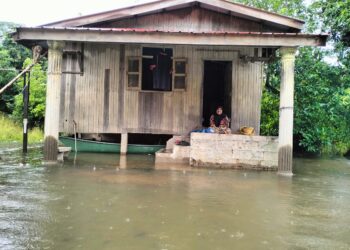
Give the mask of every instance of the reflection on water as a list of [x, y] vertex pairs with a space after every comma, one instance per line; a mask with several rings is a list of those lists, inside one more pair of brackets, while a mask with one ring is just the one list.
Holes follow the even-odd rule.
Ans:
[[350, 161], [346, 159], [295, 159], [295, 174], [294, 178], [283, 178], [269, 172], [193, 169], [186, 166], [166, 165], [154, 166], [154, 156], [130, 156], [121, 158], [117, 155], [86, 154], [70, 155], [69, 160], [56, 166], [41, 166], [41, 153], [39, 149], [32, 149], [28, 157], [24, 160], [18, 150], [0, 150], [0, 249], [200, 249], [350, 249], [350, 210]]

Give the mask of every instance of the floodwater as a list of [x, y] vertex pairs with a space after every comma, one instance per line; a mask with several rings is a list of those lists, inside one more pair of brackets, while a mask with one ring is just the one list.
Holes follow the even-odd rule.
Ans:
[[154, 166], [154, 156], [129, 156], [121, 159], [116, 155], [86, 154], [70, 155], [70, 159], [63, 164], [52, 166], [41, 165], [41, 149], [31, 149], [29, 155], [23, 158], [19, 150], [1, 148], [0, 153], [0, 235], [0, 249], [153, 249], [166, 250], [221, 249], [350, 249], [350, 161], [345, 158], [327, 159], [295, 159], [295, 176], [291, 178], [282, 178], [271, 172], [195, 169], [184, 166]]

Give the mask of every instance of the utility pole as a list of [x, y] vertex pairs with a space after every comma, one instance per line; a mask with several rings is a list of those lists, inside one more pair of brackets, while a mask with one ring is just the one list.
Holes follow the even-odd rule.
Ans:
[[29, 106], [30, 86], [30, 71], [24, 74], [24, 79], [23, 98], [23, 153], [27, 153], [28, 143], [28, 120]]

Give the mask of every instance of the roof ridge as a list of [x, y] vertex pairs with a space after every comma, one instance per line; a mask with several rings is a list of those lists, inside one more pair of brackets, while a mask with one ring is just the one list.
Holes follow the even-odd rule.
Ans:
[[301, 30], [303, 25], [305, 22], [299, 19], [264, 10], [254, 7], [238, 3], [225, 0], [156, 0], [154, 1], [149, 1], [138, 4], [127, 6], [120, 8], [88, 15], [62, 20], [38, 26], [38, 27], [59, 25], [64, 26], [81, 26], [113, 20], [128, 18], [133, 16], [156, 12], [170, 8], [178, 7], [179, 8], [191, 6], [193, 3], [197, 3], [205, 5], [211, 8], [216, 8], [218, 12], [225, 10], [234, 15], [241, 16], [248, 18], [252, 18], [278, 24], [289, 27]]

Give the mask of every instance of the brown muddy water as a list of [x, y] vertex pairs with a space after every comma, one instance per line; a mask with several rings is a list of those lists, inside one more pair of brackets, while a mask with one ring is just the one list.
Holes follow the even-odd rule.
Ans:
[[184, 166], [154, 166], [154, 156], [129, 156], [120, 164], [119, 155], [86, 154], [70, 155], [70, 159], [63, 164], [52, 166], [41, 165], [42, 154], [40, 149], [31, 149], [28, 156], [22, 157], [20, 150], [1, 147], [0, 153], [0, 249], [157, 249], [162, 250], [191, 249], [350, 249], [350, 161], [344, 158], [330, 159], [295, 159], [295, 176], [291, 178], [282, 178], [271, 172], [194, 169]]

